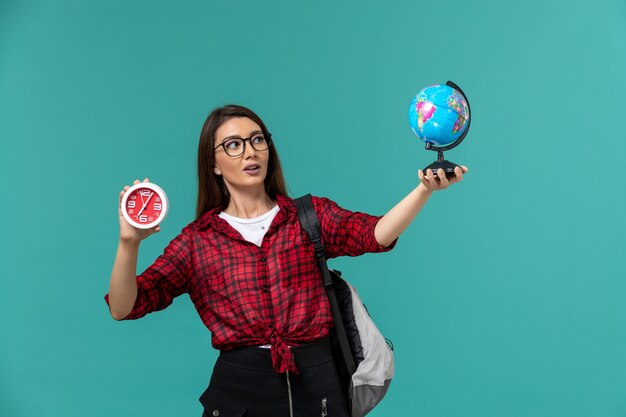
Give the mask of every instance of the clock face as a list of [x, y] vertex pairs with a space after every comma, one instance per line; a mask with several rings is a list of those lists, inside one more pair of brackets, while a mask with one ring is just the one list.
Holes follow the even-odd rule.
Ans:
[[121, 204], [122, 214], [129, 223], [135, 227], [145, 229], [151, 228], [159, 224], [165, 218], [168, 208], [167, 196], [163, 190], [155, 184], [142, 182], [131, 187], [124, 195]]

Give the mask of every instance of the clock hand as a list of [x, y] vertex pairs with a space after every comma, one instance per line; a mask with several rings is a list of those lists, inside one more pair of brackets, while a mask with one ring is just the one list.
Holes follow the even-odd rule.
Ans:
[[151, 193], [148, 197], [137, 216], [141, 215], [141, 214], [146, 207], [149, 202], [151, 198], [154, 193], [155, 192], [151, 192]]
[[154, 190], [147, 198], [145, 203], [146, 207], [150, 201], [152, 196], [154, 195]]

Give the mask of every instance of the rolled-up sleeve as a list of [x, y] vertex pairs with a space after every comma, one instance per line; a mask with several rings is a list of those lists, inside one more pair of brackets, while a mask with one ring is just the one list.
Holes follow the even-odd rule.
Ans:
[[[161, 255], [136, 279], [138, 292], [133, 309], [123, 320], [138, 319], [149, 313], [165, 309], [172, 303], [174, 298], [188, 291], [189, 272], [191, 267], [190, 256], [191, 252], [189, 231], [186, 227], [177, 237], [172, 240]], [[104, 297], [107, 304], [109, 304], [109, 293]]]
[[375, 237], [375, 226], [383, 216], [374, 216], [360, 212], [353, 212], [342, 208], [330, 199], [325, 198], [313, 197], [314, 206], [319, 219], [322, 232], [322, 238], [328, 259], [340, 256], [356, 256], [367, 253], [387, 252], [395, 247], [397, 239], [386, 247], [379, 244]]

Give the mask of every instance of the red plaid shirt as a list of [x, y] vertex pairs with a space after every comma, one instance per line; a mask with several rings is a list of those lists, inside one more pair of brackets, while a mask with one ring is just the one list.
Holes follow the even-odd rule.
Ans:
[[[137, 278], [138, 292], [134, 307], [126, 319], [137, 319], [151, 312], [164, 309], [172, 303], [174, 297], [188, 292], [205, 326], [212, 332], [212, 344], [216, 349], [229, 350], [239, 346], [271, 344], [273, 364], [277, 372], [291, 371], [298, 372], [288, 347], [316, 341], [327, 336], [333, 320], [312, 244], [299, 222], [295, 203], [290, 198], [278, 196], [277, 201], [280, 209], [267, 232], [260, 247], [247, 241], [223, 219], [218, 216], [220, 209], [214, 209], [190, 224], [168, 245], [161, 256]], [[314, 206], [320, 221], [327, 257], [354, 256], [369, 252], [383, 252], [391, 249], [395, 243], [386, 248], [378, 244], [374, 235], [374, 228], [380, 217], [345, 210], [329, 199], [313, 197]], [[108, 293], [105, 298], [108, 304]]]

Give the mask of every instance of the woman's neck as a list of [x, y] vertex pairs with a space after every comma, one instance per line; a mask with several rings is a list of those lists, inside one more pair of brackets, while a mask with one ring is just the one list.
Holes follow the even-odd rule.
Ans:
[[264, 190], [261, 192], [256, 194], [231, 192], [230, 197], [229, 206], [223, 211], [227, 214], [239, 218], [251, 218], [258, 217], [268, 212], [275, 206], [275, 202], [270, 198]]

